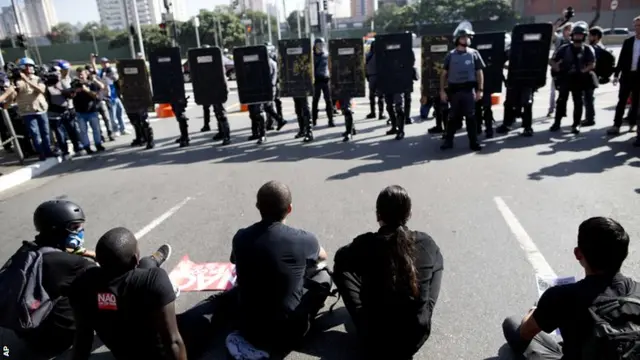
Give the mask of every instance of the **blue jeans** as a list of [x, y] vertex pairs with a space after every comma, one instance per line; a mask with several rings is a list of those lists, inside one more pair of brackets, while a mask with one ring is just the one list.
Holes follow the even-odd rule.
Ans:
[[31, 138], [35, 151], [42, 157], [52, 155], [51, 147], [50, 130], [48, 118], [46, 113], [42, 113], [38, 114], [30, 114], [22, 116], [23, 120]]
[[58, 149], [66, 156], [69, 152], [67, 141], [67, 137], [65, 129], [63, 124], [63, 120], [61, 115], [57, 116], [53, 116], [49, 118], [50, 127], [55, 137]]
[[80, 130], [80, 138], [82, 145], [85, 150], [90, 148], [90, 141], [88, 135], [88, 128], [90, 125], [93, 135], [94, 143], [95, 147], [101, 145], [101, 137], [100, 130], [99, 116], [97, 112], [91, 113], [76, 113], [77, 117], [78, 123]]
[[[123, 118], [124, 107], [120, 99], [116, 98], [111, 100], [109, 109], [111, 113], [110, 114], [112, 125], [113, 131], [120, 131], [121, 133], [125, 131], [125, 126]], [[117, 124], [116, 122], [117, 119]]]

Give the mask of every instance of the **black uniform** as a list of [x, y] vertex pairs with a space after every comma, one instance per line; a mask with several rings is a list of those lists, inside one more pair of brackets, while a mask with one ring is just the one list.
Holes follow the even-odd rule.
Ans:
[[370, 50], [365, 59], [366, 76], [369, 84], [369, 92], [370, 112], [367, 116], [368, 119], [372, 119], [376, 118], [376, 97], [378, 97], [377, 105], [378, 107], [378, 115], [380, 120], [384, 120], [386, 117], [384, 114], [384, 101], [382, 96], [377, 87], [377, 69], [375, 51], [374, 49], [375, 41], [370, 46]]
[[[277, 129], [279, 131], [287, 124], [286, 120], [279, 116], [273, 106], [273, 101], [261, 104], [253, 104], [249, 105], [249, 114], [252, 124], [252, 131], [253, 135], [250, 140], [255, 139], [256, 135], [257, 135], [258, 144], [263, 144], [266, 140], [266, 122], [264, 117], [262, 114], [262, 110], [275, 119], [278, 124]], [[272, 85], [274, 89], [274, 95], [276, 90], [276, 85], [278, 80], [277, 65], [276, 61], [271, 56], [268, 61], [270, 65]]]
[[313, 140], [313, 137], [311, 117], [309, 106], [308, 97], [304, 96], [305, 97], [295, 97], [293, 98], [295, 110], [299, 127], [299, 131], [295, 137], [296, 138], [304, 138], [304, 142], [309, 142]]
[[494, 118], [493, 116], [491, 98], [492, 94], [486, 91], [485, 91], [481, 100], [476, 102], [476, 107], [475, 111], [476, 117], [476, 123], [478, 130], [478, 134], [482, 134], [482, 127], [484, 123], [486, 137], [489, 138], [493, 137], [493, 126]]
[[434, 111], [435, 122], [436, 122], [435, 126], [429, 129], [428, 132], [430, 134], [440, 134], [444, 133], [447, 124], [449, 119], [449, 106], [448, 102], [443, 102], [438, 95], [427, 99], [427, 103], [432, 104]]
[[331, 99], [330, 84], [329, 60], [324, 48], [325, 44], [324, 40], [321, 38], [317, 38], [314, 43], [314, 92], [312, 102], [312, 117], [313, 125], [317, 126], [318, 111], [318, 104], [321, 94], [323, 95], [326, 105], [326, 112], [328, 119], [328, 127], [334, 127], [335, 125], [333, 120], [334, 112], [334, 104]]
[[[404, 93], [404, 106], [405, 124], [412, 124], [412, 119], [410, 114], [411, 112], [411, 104], [412, 100], [411, 97], [413, 90], [413, 89]], [[419, 80], [417, 68], [416, 70], [415, 66], [413, 70], [414, 74], [414, 81], [418, 81]]]
[[135, 138], [132, 142], [130, 146], [141, 146], [145, 144], [147, 149], [152, 149], [155, 145], [154, 140], [153, 129], [150, 125], [148, 119], [148, 113], [147, 109], [140, 109], [139, 111], [133, 112], [128, 109], [126, 113], [134, 130]]
[[[279, 84], [277, 84], [276, 87], [276, 91], [274, 100], [274, 104], [276, 112], [281, 118], [283, 117], [282, 108], [282, 102], [279, 95]], [[274, 118], [267, 114], [266, 126], [267, 130], [273, 130], [274, 128]]]
[[387, 131], [386, 135], [396, 135], [396, 139], [399, 140], [403, 139], [405, 135], [404, 133], [405, 117], [403, 103], [403, 93], [397, 93], [395, 94], [385, 94], [385, 100], [387, 111], [389, 114], [389, 121], [391, 124], [391, 129]]
[[583, 94], [585, 89], [592, 89], [596, 87], [597, 83], [592, 73], [584, 73], [583, 69], [587, 66], [595, 62], [595, 53], [591, 47], [583, 43], [585, 39], [587, 30], [580, 26], [575, 26], [572, 30], [572, 43], [563, 45], [554, 53], [553, 58], [555, 62], [561, 61], [555, 82], [559, 93], [557, 101], [555, 120], [553, 125], [551, 126], [550, 131], [556, 131], [560, 130], [562, 115], [566, 113], [566, 106], [570, 92], [574, 103], [574, 108], [572, 130], [573, 133], [579, 133], [579, 128], [581, 123], [583, 110]]
[[[230, 136], [230, 128], [224, 104], [214, 104], [212, 105], [217, 122], [217, 127], [218, 131], [213, 137], [214, 141], [222, 140], [223, 141], [222, 145], [227, 145], [231, 143]], [[210, 120], [210, 106], [208, 105], [203, 106], [204, 111], [205, 123], [207, 127]]]
[[170, 103], [173, 112], [179, 125], [180, 137], [176, 139], [176, 143], [180, 144], [180, 147], [185, 147], [189, 145], [190, 141], [188, 130], [188, 119], [185, 113], [188, 100], [186, 98], [179, 100], [174, 100]]
[[343, 141], [346, 142], [352, 139], [356, 132], [351, 105], [352, 97], [344, 97], [340, 99], [339, 98], [340, 108], [345, 118], [345, 131], [343, 134]]

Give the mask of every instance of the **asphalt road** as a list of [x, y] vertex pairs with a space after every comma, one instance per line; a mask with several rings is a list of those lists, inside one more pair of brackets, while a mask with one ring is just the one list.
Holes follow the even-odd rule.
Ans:
[[[17, 189], [0, 195], [1, 231], [0, 258], [7, 258], [23, 240], [33, 237], [32, 212], [40, 202], [54, 198], [66, 198], [81, 204], [87, 215], [88, 246], [93, 246], [101, 234], [119, 225], [145, 234], [140, 241], [142, 252], [150, 252], [163, 243], [171, 243], [175, 254], [165, 267], [169, 270], [187, 253], [195, 262], [227, 261], [234, 232], [260, 219], [255, 207], [255, 194], [260, 185], [272, 178], [286, 182], [293, 190], [294, 208], [289, 224], [315, 232], [330, 254], [362, 232], [376, 230], [374, 210], [377, 193], [388, 184], [401, 184], [413, 198], [413, 216], [408, 226], [430, 233], [441, 248], [446, 263], [442, 290], [434, 315], [432, 336], [415, 359], [498, 359], [505, 351], [500, 324], [506, 316], [524, 314], [537, 298], [534, 273], [555, 271], [557, 275], [583, 275], [572, 254], [579, 223], [591, 216], [604, 215], [620, 220], [634, 240], [623, 272], [640, 278], [640, 255], [638, 251], [640, 194], [638, 149], [631, 147], [632, 134], [607, 139], [603, 130], [611, 125], [617, 89], [608, 84], [597, 90], [597, 125], [576, 136], [567, 133], [571, 120], [565, 118], [565, 133], [549, 133], [550, 119], [545, 118], [550, 90], [544, 87], [536, 95], [534, 112], [536, 136], [522, 139], [517, 132], [485, 141], [485, 147], [479, 154], [468, 151], [465, 133], [459, 133], [455, 150], [440, 152], [440, 140], [425, 134], [432, 120], [408, 126], [406, 139], [399, 142], [385, 135], [385, 122], [362, 120], [368, 111], [365, 99], [358, 99], [355, 117], [359, 131], [354, 142], [341, 143], [342, 117], [337, 118], [338, 128], [326, 129], [326, 119], [320, 118], [315, 142], [307, 145], [293, 139], [296, 132], [292, 100], [284, 99], [285, 113], [292, 122], [279, 133], [269, 133], [269, 144], [261, 146], [245, 141], [250, 132], [247, 113], [232, 113], [230, 119], [234, 144], [225, 148], [211, 142], [212, 133], [200, 134], [202, 110], [193, 107], [188, 111], [193, 137], [191, 148], [179, 149], [173, 142], [179, 132], [175, 121], [167, 118], [153, 123], [159, 146], [150, 152], [126, 147], [131, 138], [121, 138], [102, 156], [76, 159]], [[322, 320], [327, 329], [309, 340], [309, 344], [286, 359], [349, 359], [356, 352], [355, 341], [343, 329], [347, 314], [342, 307]], [[184, 292], [178, 300], [179, 310], [184, 310], [209, 294]], [[156, 219], [180, 203], [181, 207], [161, 222]], [[413, 114], [418, 115], [418, 90], [414, 91]], [[502, 118], [502, 106], [494, 109], [498, 124]], [[217, 351], [209, 359], [223, 359]], [[227, 105], [238, 103], [233, 94]]]

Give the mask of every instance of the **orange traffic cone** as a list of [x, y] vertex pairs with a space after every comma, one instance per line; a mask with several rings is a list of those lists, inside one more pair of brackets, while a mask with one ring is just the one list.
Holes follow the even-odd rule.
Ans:
[[491, 104], [492, 106], [501, 104], [500, 103], [500, 99], [501, 101], [500, 94], [498, 93], [494, 93], [492, 94], [491, 95]]
[[248, 110], [248, 105], [246, 104], [241, 104], [240, 109], [241, 112], [247, 112]]
[[175, 116], [172, 110], [172, 108], [170, 104], [159, 104], [157, 108], [156, 109], [156, 113], [158, 118], [168, 118], [173, 117]]

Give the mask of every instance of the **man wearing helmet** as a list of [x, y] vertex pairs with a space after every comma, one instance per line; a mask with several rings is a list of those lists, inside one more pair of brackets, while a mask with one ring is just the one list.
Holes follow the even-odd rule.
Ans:
[[556, 131], [560, 130], [563, 114], [566, 114], [566, 106], [570, 92], [572, 97], [574, 105], [572, 131], [575, 135], [579, 132], [583, 110], [583, 94], [585, 89], [592, 89], [597, 87], [597, 79], [593, 72], [595, 68], [595, 53], [592, 47], [585, 43], [588, 31], [586, 22], [577, 22], [573, 27], [571, 34], [572, 43], [563, 45], [554, 53], [553, 57], [550, 61], [552, 68], [557, 75], [555, 82], [559, 93], [557, 101], [555, 120], [549, 131]]
[[[282, 112], [282, 102], [279, 96], [279, 77], [276, 82], [275, 94], [274, 95], [274, 103], [276, 112], [281, 119], [283, 115]], [[275, 47], [269, 42], [265, 43], [265, 45], [267, 48], [270, 58], [277, 63], [277, 56]], [[268, 130], [274, 130], [274, 120], [277, 120], [267, 113], [266, 128]]]
[[[445, 56], [443, 73], [441, 74], [440, 89], [441, 100], [451, 104], [451, 120], [460, 122], [463, 116], [466, 122], [466, 128], [469, 140], [469, 146], [474, 151], [482, 150], [477, 138], [477, 127], [475, 117], [475, 104], [482, 99], [484, 82], [483, 71], [485, 65], [479, 52], [469, 47], [473, 30], [460, 28], [454, 33], [455, 49]], [[457, 124], [447, 124], [445, 140], [440, 149], [444, 150], [452, 148], [455, 134], [458, 128]]]
[[[554, 46], [557, 51], [561, 46], [571, 43], [571, 35], [573, 24], [574, 23], [568, 22], [563, 25], [560, 28], [562, 32], [562, 36], [557, 37], [554, 42]], [[549, 102], [549, 108], [548, 112], [547, 117], [551, 117], [554, 113], [556, 109], [556, 87], [555, 81], [556, 75], [553, 69], [551, 73], [552, 77], [552, 81]], [[554, 30], [556, 29], [556, 25], [554, 23]], [[562, 114], [563, 118], [567, 114]]]
[[66, 295], [69, 287], [75, 278], [86, 269], [96, 265], [87, 258], [65, 251], [69, 243], [84, 239], [84, 224], [86, 219], [83, 210], [77, 205], [72, 202], [63, 200], [54, 200], [45, 202], [38, 206], [33, 215], [33, 222], [38, 233], [33, 242], [24, 242], [21, 250], [34, 251], [45, 246], [52, 251], [42, 254], [42, 286], [51, 299], [56, 299], [53, 308], [36, 328], [29, 330], [13, 329], [26, 344], [28, 353], [19, 358], [30, 359], [50, 358], [59, 355], [72, 346], [75, 333], [75, 323], [71, 306]]
[[312, 101], [312, 121], [314, 126], [317, 126], [318, 111], [318, 104], [321, 94], [323, 95], [326, 106], [326, 112], [328, 119], [328, 127], [336, 127], [333, 119], [334, 111], [334, 103], [332, 103], [329, 82], [330, 82], [329, 61], [328, 56], [325, 50], [325, 42], [323, 38], [316, 38], [314, 42], [314, 93]]
[[35, 75], [35, 63], [32, 59], [24, 57], [17, 62], [20, 69], [20, 78], [16, 80], [15, 85], [17, 93], [15, 99], [18, 106], [18, 112], [22, 118], [29, 132], [35, 151], [39, 154], [40, 160], [45, 160], [47, 157], [54, 156], [51, 149], [50, 130], [47, 114], [48, 106], [45, 96], [45, 85], [38, 76]]
[[366, 55], [365, 62], [366, 75], [369, 86], [369, 99], [371, 112], [367, 115], [367, 119], [376, 119], [376, 95], [378, 98], [378, 119], [381, 120], [387, 119], [384, 113], [384, 101], [377, 87], [377, 68], [375, 50], [375, 40], [373, 40], [370, 45], [369, 51]]

